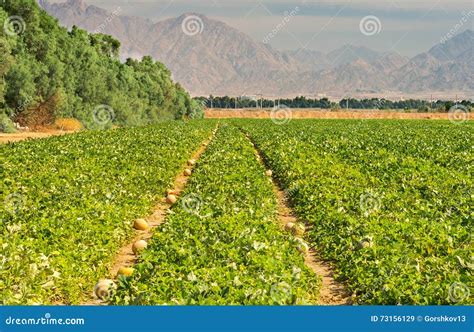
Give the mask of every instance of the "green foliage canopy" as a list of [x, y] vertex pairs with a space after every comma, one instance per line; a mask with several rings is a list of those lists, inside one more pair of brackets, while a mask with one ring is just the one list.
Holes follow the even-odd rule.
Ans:
[[[165, 119], [177, 119], [185, 117], [196, 117], [196, 111], [201, 115], [203, 110], [194, 108], [190, 96], [182, 87], [172, 81], [170, 72], [164, 65], [147, 56], [140, 60], [128, 59], [124, 64], [118, 59], [120, 42], [110, 36], [102, 34], [91, 34], [76, 27], [69, 30], [60, 26], [56, 20], [40, 8], [34, 0], [5, 0], [0, 5], [0, 18], [2, 27], [8, 26], [0, 30], [0, 111], [14, 118], [29, 108], [34, 109], [54, 98], [58, 102], [52, 103], [50, 111], [57, 117], [70, 117], [79, 119], [87, 128], [108, 127], [115, 125], [127, 126], [146, 125]], [[107, 105], [112, 111], [106, 124], [94, 120], [94, 113], [100, 105]]]

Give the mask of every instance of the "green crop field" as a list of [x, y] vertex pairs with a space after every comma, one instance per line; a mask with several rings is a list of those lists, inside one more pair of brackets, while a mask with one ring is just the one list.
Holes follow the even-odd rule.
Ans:
[[137, 268], [136, 276], [130, 280], [124, 279], [118, 293], [117, 303], [126, 303], [138, 299], [135, 303], [152, 304], [281, 304], [309, 303], [312, 294], [318, 290], [317, 279], [309, 273], [303, 263], [296, 240], [281, 232], [275, 219], [276, 201], [264, 169], [255, 158], [252, 145], [236, 127], [224, 126], [202, 158], [182, 198], [187, 204], [178, 205], [166, 223], [159, 229]]
[[1, 238], [0, 301], [5, 304], [26, 303], [77, 303], [90, 294], [97, 279], [106, 275], [108, 266], [117, 250], [132, 233], [130, 225], [134, 219], [149, 213], [155, 202], [172, 182], [179, 169], [189, 156], [211, 132], [216, 123], [198, 121], [186, 124], [171, 122], [155, 127], [97, 132], [86, 132], [73, 135], [0, 146], [1, 173], [2, 177], [1, 187], [0, 226]]
[[[472, 249], [473, 213], [473, 125], [458, 126], [445, 122], [397, 121], [296, 121], [284, 126], [276, 126], [269, 122], [252, 121], [238, 122], [251, 136], [263, 154], [282, 186], [287, 189], [297, 214], [312, 226], [308, 240], [321, 251], [325, 258], [334, 262], [340, 278], [346, 280], [357, 302], [377, 304], [443, 304], [452, 302], [449, 291], [453, 284], [472, 288]], [[467, 296], [462, 300], [472, 303], [472, 299]]]
[[[456, 124], [445, 121], [385, 120], [298, 120], [277, 124], [269, 120], [194, 120], [186, 122], [167, 122], [148, 127], [89, 132], [0, 146], [0, 221], [0, 300], [2, 304], [77, 304], [86, 302], [99, 279], [112, 278], [115, 284], [107, 300], [111, 304], [316, 304], [323, 287], [320, 277], [305, 264], [306, 244], [333, 267], [335, 279], [347, 289], [353, 303], [364, 304], [472, 304], [472, 271], [474, 264], [472, 251], [473, 203], [474, 127], [471, 122]], [[137, 218], [147, 218], [183, 169], [185, 163], [211, 135], [217, 125], [217, 132], [197, 162], [184, 189], [167, 213], [163, 224], [155, 229], [130, 276], [110, 276], [109, 272], [118, 250], [135, 238], [133, 223]], [[292, 235], [280, 226], [275, 184], [286, 193], [289, 205], [300, 222], [307, 226], [304, 234]], [[256, 157], [256, 152], [263, 157], [263, 165]]]

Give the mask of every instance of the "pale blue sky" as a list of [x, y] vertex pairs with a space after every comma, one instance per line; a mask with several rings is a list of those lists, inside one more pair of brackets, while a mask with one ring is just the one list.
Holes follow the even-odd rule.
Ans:
[[[410, 56], [425, 51], [435, 44], [452, 29], [458, 32], [474, 28], [474, 0], [426, 0], [422, 1], [402, 0], [359, 0], [336, 1], [274, 0], [270, 1], [260, 0], [111, 0], [86, 0], [87, 3], [111, 10], [121, 7], [121, 15], [132, 15], [150, 18], [154, 21], [177, 16], [186, 12], [197, 12], [222, 21], [252, 36], [255, 40], [262, 41], [276, 27], [281, 24], [286, 12], [296, 11], [296, 15], [287, 22], [278, 34], [270, 40], [270, 44], [277, 49], [294, 49], [303, 47], [327, 52], [348, 43], [365, 46], [381, 51], [394, 51]], [[372, 36], [367, 36], [361, 33], [359, 24], [362, 18], [369, 15], [377, 16], [381, 25], [381, 32]], [[53, 2], [64, 2], [58, 0]]]

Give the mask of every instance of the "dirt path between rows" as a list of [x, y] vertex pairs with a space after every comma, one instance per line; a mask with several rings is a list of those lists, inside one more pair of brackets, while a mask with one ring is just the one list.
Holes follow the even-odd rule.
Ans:
[[[151, 239], [155, 229], [165, 221], [168, 212], [172, 205], [166, 201], [166, 197], [163, 197], [154, 208], [152, 214], [145, 218], [149, 226], [146, 231], [136, 231], [136, 235], [133, 240], [126, 244], [121, 248], [119, 250], [113, 261], [111, 268], [109, 270], [109, 276], [112, 280], [116, 279], [117, 273], [121, 267], [132, 267], [137, 263], [138, 258], [133, 251], [133, 245], [136, 241], [143, 240], [147, 241]], [[195, 165], [188, 165], [187, 163], [183, 165], [174, 181], [173, 189], [169, 187], [178, 198], [184, 190], [189, 178], [189, 176], [184, 175], [184, 169], [194, 169]], [[209, 143], [214, 137], [217, 130], [217, 126], [210, 137], [202, 143], [198, 150], [189, 158], [198, 161], [200, 157], [205, 151]], [[82, 303], [81, 305], [107, 305], [107, 303], [92, 296], [90, 299]]]
[[[313, 271], [317, 276], [321, 278], [321, 287], [317, 304], [320, 305], [347, 305], [351, 304], [351, 297], [344, 284], [339, 282], [334, 279], [334, 271], [329, 263], [321, 259], [316, 249], [312, 247], [304, 257], [305, 265]], [[278, 218], [281, 228], [285, 230], [285, 226], [290, 222], [296, 224], [300, 222], [291, 208], [288, 198], [276, 180], [272, 177], [273, 189], [274, 193], [277, 198], [278, 206]], [[257, 160], [269, 170], [261, 153], [248, 134], [244, 133], [244, 134], [253, 146]]]

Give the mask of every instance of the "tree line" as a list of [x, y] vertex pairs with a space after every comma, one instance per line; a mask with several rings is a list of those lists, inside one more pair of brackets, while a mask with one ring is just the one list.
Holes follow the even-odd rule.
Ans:
[[336, 110], [341, 109], [371, 109], [388, 110], [392, 109], [399, 110], [416, 110], [420, 112], [427, 112], [431, 111], [446, 112], [450, 110], [454, 105], [461, 105], [470, 108], [474, 106], [473, 101], [465, 100], [458, 102], [438, 100], [430, 102], [425, 100], [413, 99], [394, 101], [382, 98], [362, 99], [347, 98], [336, 102], [331, 101], [327, 98], [315, 99], [299, 96], [292, 99], [268, 99], [256, 97], [240, 97], [218, 96], [212, 96], [208, 97], [200, 97], [194, 98], [206, 108], [220, 108], [224, 109], [245, 108], [271, 108], [275, 107], [302, 108], [310, 108], [331, 109]]
[[147, 55], [140, 60], [127, 59], [125, 63], [119, 60], [120, 42], [110, 36], [102, 34], [91, 34], [76, 27], [69, 30], [60, 26], [57, 21], [38, 6], [35, 0], [3, 0], [0, 5], [0, 116], [25, 124], [34, 121], [46, 124], [57, 118], [74, 118], [80, 120], [86, 128], [96, 129], [114, 125], [127, 126], [136, 126], [154, 123], [163, 119], [179, 119], [185, 117], [202, 117], [201, 105], [192, 99], [180, 85], [172, 81], [170, 71], [161, 63], [155, 61]]

